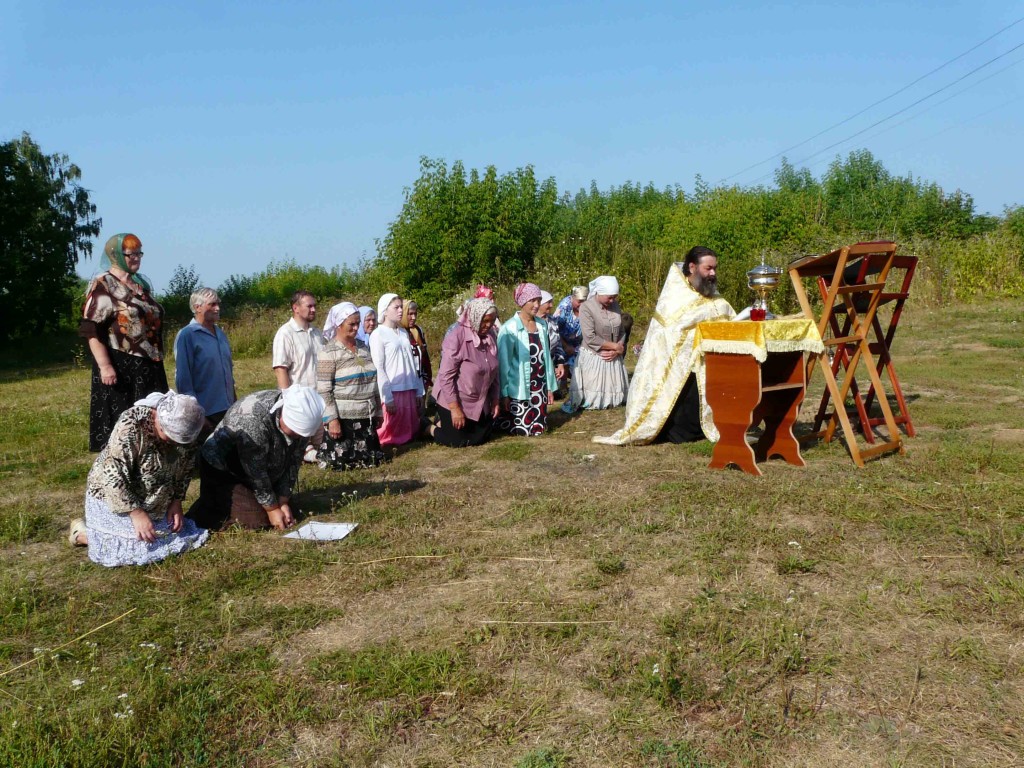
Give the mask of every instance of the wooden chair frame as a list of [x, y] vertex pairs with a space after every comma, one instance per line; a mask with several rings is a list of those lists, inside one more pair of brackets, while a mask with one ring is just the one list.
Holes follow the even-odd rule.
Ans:
[[[845, 372], [840, 384], [827, 354], [809, 356], [805, 380], [809, 382], [816, 363], [822, 372], [833, 407], [824, 430], [815, 429], [814, 435], [830, 443], [838, 427], [842, 429], [851, 457], [858, 467], [863, 467], [865, 459], [891, 452], [905, 453], [903, 440], [888, 402], [868, 335], [873, 328], [885, 285], [898, 248], [895, 243], [883, 241], [846, 246], [828, 254], [802, 258], [790, 265], [789, 272], [797, 298], [805, 317], [816, 323], [826, 349], [833, 348], [836, 354], [846, 353]], [[863, 361], [873, 390], [879, 394], [878, 400], [888, 437], [880, 444], [862, 451], [845, 408], [846, 398], [854, 385], [857, 368]], [[843, 277], [847, 267], [869, 256], [871, 272], [878, 274], [873, 282], [847, 284]], [[821, 317], [816, 319], [803, 282], [805, 278], [822, 278], [826, 280]], [[846, 330], [838, 335], [828, 332], [839, 326], [836, 314], [846, 310]], [[866, 307], [858, 309], [862, 297], [867, 299]]]

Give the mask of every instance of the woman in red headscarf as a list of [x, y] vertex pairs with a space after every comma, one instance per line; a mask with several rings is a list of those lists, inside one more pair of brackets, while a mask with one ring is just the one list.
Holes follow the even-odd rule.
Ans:
[[141, 240], [133, 234], [122, 233], [109, 238], [103, 250], [110, 263], [110, 268], [92, 280], [88, 289], [78, 335], [86, 339], [93, 359], [90, 405], [90, 450], [96, 452], [104, 447], [119, 416], [137, 401], [154, 392], [167, 392], [168, 386], [163, 360], [163, 307], [153, 298], [151, 284], [138, 273], [143, 255]]

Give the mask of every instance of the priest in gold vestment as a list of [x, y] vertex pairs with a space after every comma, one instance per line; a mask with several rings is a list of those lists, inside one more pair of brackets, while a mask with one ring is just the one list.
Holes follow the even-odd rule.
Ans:
[[594, 442], [612, 445], [647, 444], [660, 438], [674, 442], [685, 442], [707, 438], [716, 442], [719, 436], [704, 394], [703, 365], [695, 371], [695, 352], [693, 345], [696, 326], [703, 321], [732, 319], [736, 313], [726, 300], [718, 294], [716, 277], [718, 257], [709, 247], [696, 246], [687, 253], [684, 262], [672, 264], [658, 300], [628, 392], [624, 427], [611, 436], [593, 438]]

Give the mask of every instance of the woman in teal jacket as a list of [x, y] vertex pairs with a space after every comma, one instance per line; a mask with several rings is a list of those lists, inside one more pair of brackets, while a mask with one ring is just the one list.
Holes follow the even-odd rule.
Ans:
[[546, 431], [547, 407], [553, 403], [557, 383], [549, 345], [547, 327], [536, 315], [541, 299], [541, 290], [533, 283], [520, 283], [515, 290], [514, 296], [519, 311], [502, 325], [498, 337], [499, 377], [503, 415], [497, 426], [515, 435], [536, 436]]

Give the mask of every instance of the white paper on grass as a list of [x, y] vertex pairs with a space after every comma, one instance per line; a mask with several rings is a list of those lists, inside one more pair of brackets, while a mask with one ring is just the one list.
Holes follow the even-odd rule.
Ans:
[[333, 541], [342, 539], [355, 530], [358, 524], [352, 523], [333, 523], [312, 521], [307, 523], [294, 531], [284, 535], [285, 538], [315, 541]]

